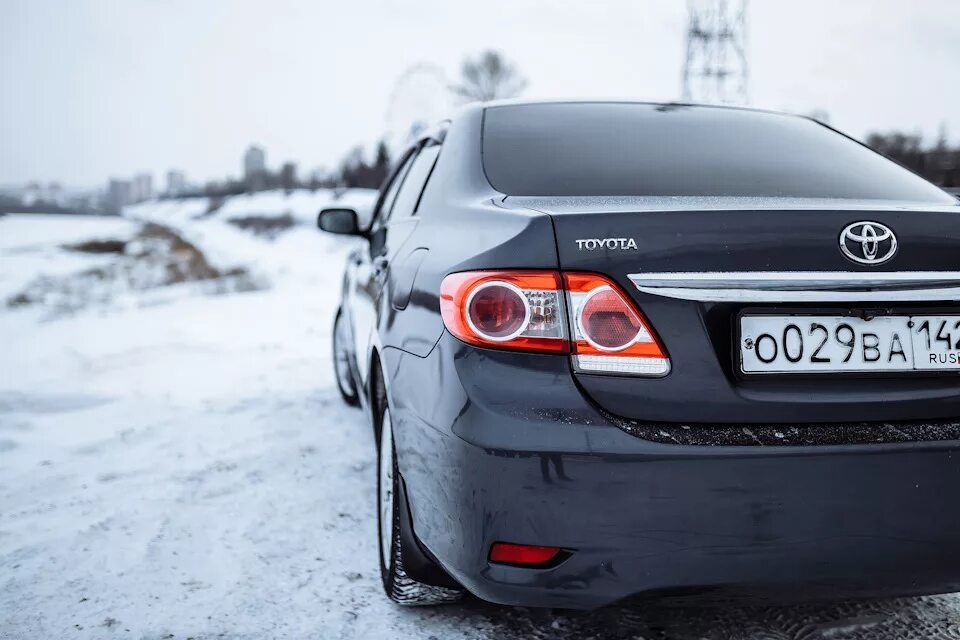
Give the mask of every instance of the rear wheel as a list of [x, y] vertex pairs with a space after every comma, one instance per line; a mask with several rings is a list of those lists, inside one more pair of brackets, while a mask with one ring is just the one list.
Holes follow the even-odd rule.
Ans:
[[338, 389], [345, 403], [351, 406], [357, 406], [359, 402], [359, 396], [350, 370], [348, 346], [349, 342], [348, 328], [342, 310], [338, 309], [335, 321], [333, 335], [333, 355], [335, 375]]
[[385, 408], [382, 416], [378, 462], [378, 532], [382, 583], [387, 596], [396, 603], [409, 606], [442, 604], [457, 601], [464, 595], [462, 590], [425, 584], [410, 577], [404, 569], [403, 560], [405, 545], [401, 531], [401, 521], [399, 477], [389, 408]]

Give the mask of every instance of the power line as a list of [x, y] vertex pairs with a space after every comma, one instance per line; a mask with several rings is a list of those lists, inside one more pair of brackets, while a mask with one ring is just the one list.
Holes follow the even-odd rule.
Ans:
[[749, 71], [746, 52], [747, 30], [747, 0], [688, 0], [689, 19], [686, 34], [686, 53], [683, 71], [682, 98], [687, 101], [746, 104], [749, 100], [748, 85]]

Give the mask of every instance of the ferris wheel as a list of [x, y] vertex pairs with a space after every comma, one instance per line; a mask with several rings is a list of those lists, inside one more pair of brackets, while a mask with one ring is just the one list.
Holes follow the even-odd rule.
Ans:
[[389, 99], [385, 119], [385, 140], [392, 157], [396, 157], [410, 141], [426, 128], [449, 116], [456, 103], [449, 88], [449, 82], [444, 71], [438, 66], [427, 63], [419, 63], [410, 67], [399, 77], [394, 86]]

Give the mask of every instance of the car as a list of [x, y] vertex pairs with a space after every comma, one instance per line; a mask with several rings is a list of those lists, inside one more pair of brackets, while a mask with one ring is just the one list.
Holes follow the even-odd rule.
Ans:
[[347, 263], [334, 329], [335, 376], [344, 400], [367, 411], [377, 444], [380, 569], [386, 594], [400, 604], [446, 603], [467, 594], [505, 605], [589, 610], [634, 597], [730, 597], [772, 601], [922, 594], [960, 590], [960, 224], [960, 203], [940, 189], [840, 132], [809, 118], [742, 108], [619, 101], [508, 101], [469, 105], [410, 145], [383, 186], [369, 226], [350, 208], [322, 210], [317, 221], [321, 230], [363, 238]]

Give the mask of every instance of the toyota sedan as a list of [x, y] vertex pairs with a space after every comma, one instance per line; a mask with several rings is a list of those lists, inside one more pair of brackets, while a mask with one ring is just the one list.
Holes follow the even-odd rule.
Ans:
[[380, 568], [387, 597], [404, 604], [444, 603], [468, 593], [499, 604], [589, 609], [641, 594], [663, 596], [729, 595], [762, 598], [889, 596], [960, 590], [960, 210], [955, 198], [841, 133], [808, 118], [737, 108], [619, 102], [508, 102], [469, 106], [410, 146], [383, 187], [371, 224], [361, 226], [353, 209], [325, 209], [318, 218], [321, 229], [364, 239], [348, 261], [334, 331], [335, 372], [344, 401], [365, 408], [377, 443]]

